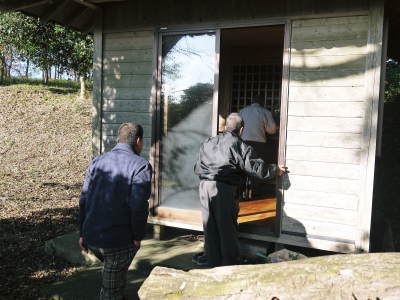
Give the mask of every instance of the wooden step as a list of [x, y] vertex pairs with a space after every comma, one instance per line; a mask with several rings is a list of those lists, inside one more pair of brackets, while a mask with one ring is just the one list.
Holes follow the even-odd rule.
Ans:
[[[250, 201], [239, 202], [240, 208], [238, 219], [238, 223], [244, 223], [254, 221], [258, 221], [266, 219], [276, 217], [276, 198], [267, 198], [263, 199]], [[200, 208], [190, 209], [181, 209], [172, 207], [160, 206], [156, 209], [157, 213], [156, 219], [160, 219], [173, 222], [178, 222], [188, 224], [197, 225], [201, 225], [202, 223], [201, 211]]]

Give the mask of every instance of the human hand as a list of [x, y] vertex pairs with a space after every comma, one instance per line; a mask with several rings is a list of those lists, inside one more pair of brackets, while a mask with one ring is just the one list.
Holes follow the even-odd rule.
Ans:
[[83, 237], [80, 237], [79, 241], [79, 245], [82, 251], [85, 251], [83, 252], [88, 253], [88, 250], [85, 244], [84, 243]]
[[141, 241], [134, 240], [134, 245], [138, 247], [142, 246], [141, 245]]
[[286, 166], [282, 165], [278, 165], [277, 167], [278, 171], [278, 176], [282, 176], [284, 173], [288, 172], [288, 168]]

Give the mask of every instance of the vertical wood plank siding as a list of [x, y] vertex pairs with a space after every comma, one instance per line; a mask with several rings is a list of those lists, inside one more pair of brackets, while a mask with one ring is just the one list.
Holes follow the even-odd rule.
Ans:
[[[369, 48], [367, 47], [369, 24], [369, 16], [351, 16], [347, 17], [325, 18], [292, 21], [292, 30], [287, 135], [286, 162], [291, 172], [289, 176], [292, 185], [285, 193], [284, 200], [282, 230], [284, 234], [303, 237], [306, 245], [308, 238], [337, 241], [340, 248], [330, 250], [353, 251], [359, 235], [358, 224], [358, 210], [362, 196], [361, 191], [363, 186], [362, 169], [366, 167], [361, 158], [366, 149], [363, 140], [370, 138], [364, 136], [367, 100], [365, 92], [365, 72]], [[347, 249], [342, 248], [347, 245]]]
[[104, 147], [104, 151], [108, 151], [115, 145], [118, 132], [118, 127], [125, 122], [135, 122], [139, 123], [144, 127], [145, 145], [143, 152], [144, 157], [149, 158], [149, 151], [152, 142], [151, 105], [151, 97], [153, 82], [153, 75], [154, 63], [153, 59], [154, 51], [154, 32], [150, 30], [137, 31], [118, 33], [105, 33], [103, 37], [103, 79], [102, 124], [103, 131], [102, 140]]

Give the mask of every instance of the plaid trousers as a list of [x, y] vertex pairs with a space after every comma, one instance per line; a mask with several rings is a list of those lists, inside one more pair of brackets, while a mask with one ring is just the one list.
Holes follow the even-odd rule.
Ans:
[[139, 247], [135, 245], [121, 248], [98, 248], [89, 245], [88, 247], [98, 259], [103, 262], [102, 279], [102, 284], [100, 292], [100, 300], [117, 300], [124, 299], [124, 294], [128, 269], [135, 255], [139, 249]]

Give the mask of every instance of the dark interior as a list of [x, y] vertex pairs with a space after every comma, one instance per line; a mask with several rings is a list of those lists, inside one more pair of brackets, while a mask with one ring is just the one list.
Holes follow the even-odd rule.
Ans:
[[[232, 112], [238, 112], [246, 106], [251, 104], [253, 97], [260, 96], [264, 99], [263, 107], [271, 111], [278, 126], [280, 122], [280, 110], [282, 75], [282, 68], [284, 36], [284, 25], [276, 26], [228, 29], [221, 30], [219, 105], [219, 132], [223, 131], [226, 117]], [[248, 179], [239, 194], [241, 208], [239, 217], [240, 231], [263, 234], [276, 232], [276, 183], [272, 181], [267, 183]], [[275, 134], [267, 136], [267, 142], [266, 146], [259, 155], [263, 155], [268, 163], [276, 163], [277, 159], [279, 139], [279, 131]]]

